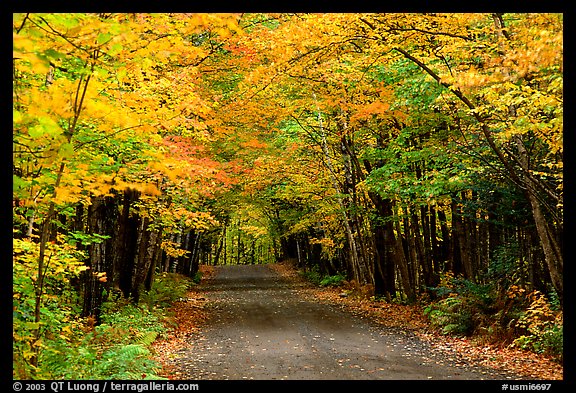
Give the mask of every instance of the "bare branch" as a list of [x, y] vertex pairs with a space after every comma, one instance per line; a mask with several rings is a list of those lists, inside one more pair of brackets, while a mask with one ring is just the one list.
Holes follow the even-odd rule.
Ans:
[[26, 14], [20, 26], [16, 31], [17, 34], [19, 34], [21, 30], [22, 30], [26, 22], [29, 18], [30, 13], [26, 13]]

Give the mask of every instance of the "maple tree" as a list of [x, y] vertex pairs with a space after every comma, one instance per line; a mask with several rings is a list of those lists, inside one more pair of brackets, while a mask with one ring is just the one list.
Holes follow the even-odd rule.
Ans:
[[[18, 327], [32, 331], [23, 358], [36, 371], [42, 344], [42, 315], [47, 301], [45, 280], [50, 278], [51, 263], [63, 252], [48, 245], [53, 242], [61, 247], [78, 243], [84, 254], [75, 256], [86, 263], [80, 286], [84, 299], [82, 315], [98, 318], [104, 294], [117, 287], [137, 302], [142, 282], [151, 283], [157, 260], [164, 250], [173, 255], [184, 256], [188, 250], [173, 247], [170, 241], [162, 242], [162, 233], [184, 232], [187, 240], [191, 231], [203, 231], [215, 220], [202, 206], [202, 200], [228, 181], [216, 164], [202, 153], [202, 142], [206, 136], [196, 120], [207, 108], [200, 100], [192, 100], [195, 74], [194, 69], [211, 51], [192, 40], [171, 56], [173, 40], [191, 39], [206, 28], [218, 30], [221, 35], [234, 27], [224, 16], [215, 19], [208, 15], [191, 15], [23, 14], [14, 14], [14, 163], [14, 235], [27, 243], [25, 256], [14, 255], [16, 264], [31, 253], [37, 260], [36, 278], [32, 280], [35, 302], [32, 322], [27, 312], [21, 311], [25, 324]], [[187, 104], [183, 108], [181, 96], [171, 102], [167, 90], [175, 79], [189, 90], [170, 88], [171, 93], [178, 91], [186, 95]], [[186, 137], [200, 147], [178, 145], [178, 137]], [[188, 257], [186, 269], [193, 275], [195, 266]], [[36, 243], [38, 237], [39, 248], [28, 246]], [[170, 28], [171, 34], [160, 34]]]
[[[563, 57], [562, 14], [183, 14], [13, 14], [13, 195], [15, 338], [26, 373], [40, 372], [39, 362], [61, 285], [81, 296], [79, 316], [100, 319], [102, 305], [115, 291], [137, 303], [159, 272], [178, 272], [193, 277], [201, 264], [252, 263], [291, 259], [307, 270], [317, 267], [326, 275], [341, 273], [379, 297], [412, 301], [424, 294], [434, 298], [448, 273], [479, 285], [494, 282], [503, 294], [512, 284], [555, 294], [563, 301]], [[72, 306], [54, 319], [71, 324]]]
[[[379, 197], [390, 196], [393, 205], [406, 190], [416, 191], [413, 179], [407, 184], [402, 167], [407, 159], [414, 163], [408, 165], [423, 195], [420, 203], [439, 203], [443, 211], [436, 219], [443, 220], [447, 208], [459, 210], [449, 199], [435, 197], [466, 190], [466, 177], [462, 177], [462, 162], [471, 162], [465, 167], [477, 182], [480, 170], [472, 170], [472, 162], [480, 162], [482, 171], [507, 179], [504, 183], [526, 192], [538, 236], [544, 239], [546, 267], [559, 294], [563, 288], [558, 275], [562, 262], [557, 236], [562, 226], [562, 190], [561, 159], [561, 108], [551, 116], [544, 139], [527, 124], [539, 124], [540, 118], [518, 113], [518, 105], [527, 105], [531, 94], [536, 106], [549, 104], [548, 109], [560, 108], [561, 90], [557, 84], [561, 79], [561, 15], [510, 16], [518, 36], [516, 54], [525, 53], [526, 60], [510, 59], [503, 46], [512, 45], [501, 15], [404, 15], [323, 14], [319, 15], [299, 15], [272, 29], [265, 27], [258, 34], [266, 39], [272, 34], [288, 38], [274, 44], [282, 48], [271, 66], [250, 75], [254, 98], [262, 97], [263, 104], [285, 94], [286, 99], [278, 105], [281, 111], [293, 111], [291, 116], [312, 134], [318, 148], [323, 151], [325, 168], [334, 178], [333, 186], [341, 196], [343, 224], [348, 235], [352, 267], [358, 270], [356, 277], [368, 281], [359, 270], [370, 272], [370, 263], [358, 254], [353, 236], [362, 236], [355, 217], [345, 217], [352, 213], [350, 202], [357, 208], [358, 188], [368, 171], [368, 183]], [[386, 135], [372, 135], [372, 142], [366, 135], [383, 126], [398, 134], [400, 149], [407, 148], [401, 159], [387, 162], [383, 168], [365, 168], [356, 147], [356, 140], [380, 146], [371, 153], [374, 162], [385, 148], [395, 150], [385, 142]], [[467, 257], [470, 240], [458, 232], [461, 257], [467, 276], [473, 276], [473, 262]], [[547, 38], [538, 41], [538, 50], [550, 57], [540, 63], [533, 58], [535, 51], [521, 36], [537, 33]], [[544, 172], [528, 166], [526, 145], [540, 149], [541, 164], [530, 161], [535, 168], [550, 168]], [[464, 157], [455, 159], [451, 155], [429, 157], [439, 144]], [[401, 175], [392, 182], [381, 182], [383, 170]], [[444, 171], [420, 166], [423, 159], [444, 167]], [[407, 230], [413, 225], [408, 220], [387, 232]], [[424, 132], [418, 145], [411, 143], [417, 127]], [[555, 82], [535, 82], [539, 71], [542, 78]], [[415, 195], [405, 194], [408, 203], [413, 204]], [[382, 192], [396, 183], [395, 192]], [[490, 122], [482, 117], [488, 110], [491, 115]], [[428, 143], [416, 153], [414, 147]], [[515, 128], [518, 121], [526, 127]], [[497, 89], [509, 89], [508, 95]], [[413, 286], [406, 277], [405, 286]]]

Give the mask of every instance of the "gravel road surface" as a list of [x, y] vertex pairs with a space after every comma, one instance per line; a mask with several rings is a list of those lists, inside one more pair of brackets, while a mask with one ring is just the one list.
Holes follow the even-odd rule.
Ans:
[[201, 285], [201, 293], [206, 297], [209, 316], [200, 333], [192, 337], [189, 346], [181, 349], [171, 361], [184, 379], [205, 380], [404, 380], [473, 380], [514, 378], [494, 371], [462, 362], [435, 349], [409, 332], [392, 331], [339, 308], [307, 299], [299, 294], [297, 287], [305, 285], [280, 276], [267, 265], [217, 266], [215, 276]]

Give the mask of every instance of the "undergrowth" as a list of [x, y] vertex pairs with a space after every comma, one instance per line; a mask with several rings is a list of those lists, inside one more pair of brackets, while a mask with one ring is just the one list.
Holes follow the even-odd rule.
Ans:
[[96, 324], [94, 318], [76, 319], [52, 315], [50, 322], [50, 332], [44, 335], [39, 360], [39, 367], [34, 371], [19, 355], [15, 344], [13, 375], [14, 379], [70, 379], [74, 380], [97, 379], [137, 380], [146, 379], [163, 379], [158, 375], [162, 366], [152, 359], [151, 344], [158, 338], [168, 334], [165, 326], [167, 309], [173, 301], [185, 295], [193, 281], [181, 275], [165, 273], [157, 277], [151, 291], [143, 293], [141, 300], [137, 305], [117, 294], [108, 294], [108, 301], [103, 304], [100, 324]]
[[346, 277], [342, 274], [328, 275], [322, 275], [319, 270], [318, 266], [314, 266], [314, 267], [310, 269], [305, 271], [301, 271], [300, 274], [306, 279], [316, 285], [325, 287], [328, 286], [339, 286], [345, 281]]
[[477, 340], [520, 348], [547, 355], [559, 361], [563, 360], [563, 314], [558, 304], [554, 301], [555, 297], [553, 291], [548, 297], [536, 290], [529, 290], [514, 284], [502, 289], [497, 281], [490, 281], [484, 285], [461, 278], [456, 278], [451, 274], [443, 274], [439, 287], [433, 288], [439, 299], [429, 304], [424, 310], [424, 314], [429, 318], [432, 327], [438, 329], [444, 334], [473, 337]]
[[[507, 261], [502, 259], [496, 261], [480, 283], [454, 276], [451, 272], [442, 274], [439, 286], [427, 289], [433, 293], [436, 300], [428, 303], [424, 309], [424, 314], [430, 322], [431, 327], [446, 335], [467, 336], [478, 342], [520, 348], [549, 356], [559, 362], [563, 361], [563, 312], [557, 295], [552, 289], [547, 294], [515, 284], [517, 281]], [[305, 271], [300, 271], [300, 275], [317, 286], [341, 286], [347, 283], [343, 275], [322, 275], [317, 266]], [[378, 300], [374, 295], [371, 299]]]

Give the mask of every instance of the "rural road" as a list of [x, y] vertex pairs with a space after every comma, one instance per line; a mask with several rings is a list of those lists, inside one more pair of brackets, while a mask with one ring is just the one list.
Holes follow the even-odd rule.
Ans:
[[480, 367], [457, 364], [414, 335], [390, 330], [336, 307], [306, 299], [298, 293], [297, 288], [303, 284], [281, 277], [267, 265], [219, 266], [213, 278], [202, 284], [202, 295], [206, 297], [210, 315], [199, 335], [192, 336], [189, 347], [182, 348], [171, 362], [184, 379], [205, 380], [382, 380], [462, 380], [503, 379], [511, 377]]

